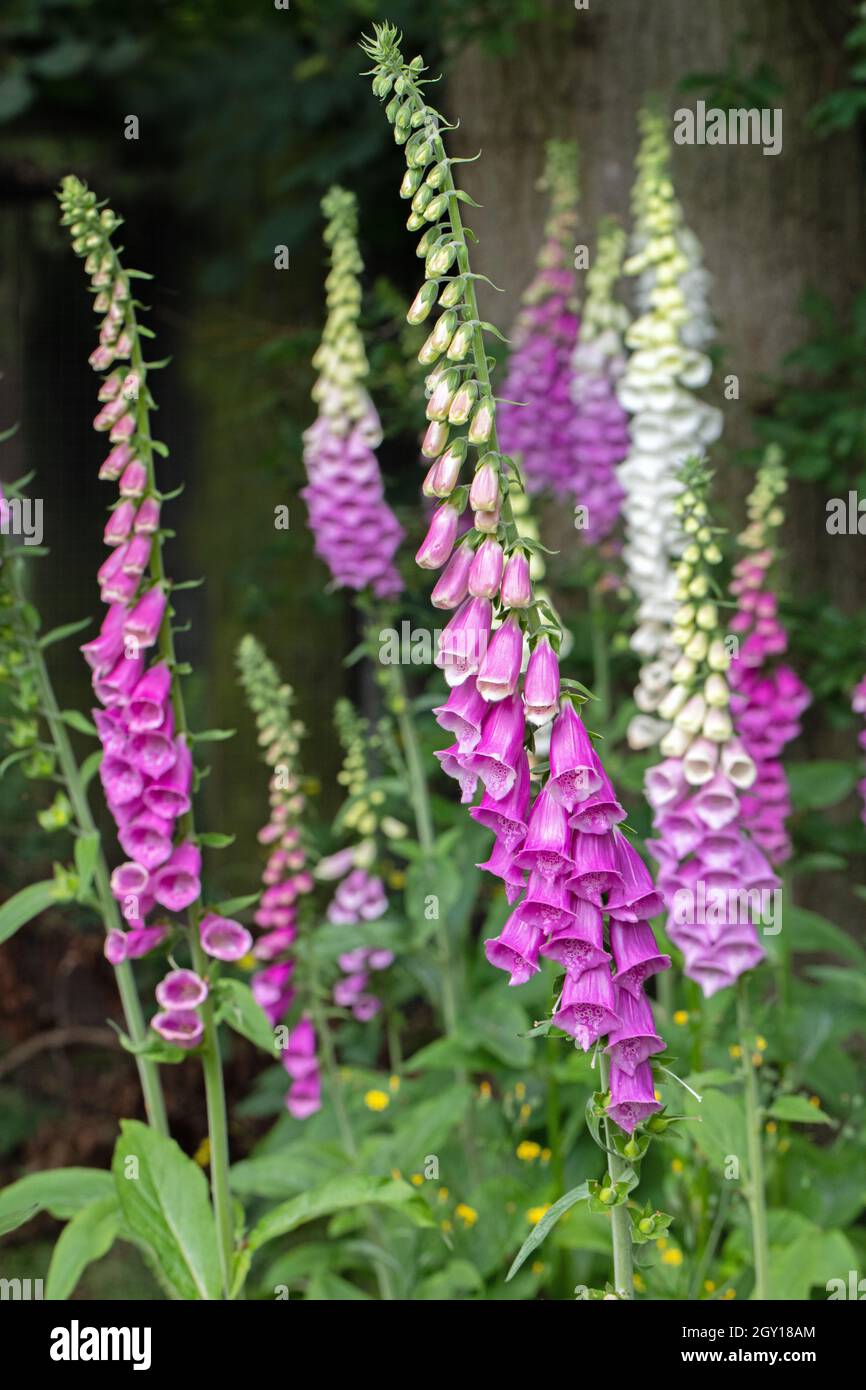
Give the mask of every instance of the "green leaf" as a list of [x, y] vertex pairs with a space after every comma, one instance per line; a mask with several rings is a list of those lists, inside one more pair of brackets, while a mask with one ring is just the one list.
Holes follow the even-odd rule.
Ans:
[[42, 636], [37, 644], [43, 649], [79, 632], [90, 626], [92, 621], [90, 617], [58, 626]]
[[138, 1121], [123, 1120], [112, 1163], [116, 1192], [125, 1223], [134, 1239], [141, 1243], [160, 1269], [166, 1281], [178, 1298], [189, 1301], [218, 1300], [221, 1296], [217, 1240], [205, 1176], [200, 1168], [170, 1139], [160, 1135]]
[[104, 1256], [112, 1247], [119, 1231], [120, 1215], [116, 1195], [112, 1192], [82, 1208], [63, 1230], [53, 1250], [46, 1281], [45, 1298], [49, 1300], [64, 1300], [70, 1297], [86, 1267]]
[[395, 1132], [386, 1141], [384, 1147], [388, 1154], [388, 1167], [410, 1172], [421, 1171], [426, 1155], [441, 1151], [455, 1127], [463, 1121], [472, 1093], [467, 1085], [458, 1084], [447, 1088], [431, 1098], [416, 1103], [407, 1110], [395, 1127]]
[[113, 1186], [110, 1173], [104, 1170], [83, 1168], [61, 1168], [27, 1175], [0, 1191], [0, 1225], [4, 1224], [16, 1214], [22, 1222], [38, 1211], [45, 1210], [58, 1219], [68, 1220], [89, 1203], [112, 1192]]
[[93, 777], [97, 772], [101, 764], [103, 755], [101, 747], [91, 753], [80, 766], [80, 775], [82, 787], [86, 789]]
[[197, 839], [200, 846], [210, 848], [224, 848], [230, 846], [236, 839], [236, 835], [219, 832], [207, 832], [198, 834]]
[[9, 939], [15, 932], [57, 901], [57, 891], [54, 879], [37, 882], [22, 889], [0, 906], [0, 943]]
[[28, 1207], [18, 1208], [9, 1212], [6, 1216], [0, 1219], [0, 1236], [18, 1228], [35, 1215], [39, 1209], [35, 1204]]
[[319, 962], [333, 962], [342, 954], [357, 948], [393, 950], [400, 946], [403, 936], [398, 925], [384, 917], [375, 921], [352, 923], [324, 923], [305, 938], [301, 953], [311, 955]]
[[477, 998], [466, 1011], [465, 1029], [476, 1042], [481, 1044], [495, 1057], [506, 1065], [519, 1069], [530, 1065], [534, 1054], [534, 1045], [526, 1037], [529, 1021], [525, 1008], [519, 1001], [496, 986], [492, 986]]
[[823, 984], [840, 999], [849, 1001], [858, 1007], [866, 1009], [866, 974], [861, 974], [846, 968], [818, 965], [808, 968], [806, 973]]
[[216, 1008], [216, 1018], [218, 1022], [225, 1022], [234, 1030], [274, 1057], [279, 1051], [274, 1030], [253, 995], [249, 985], [237, 979], [226, 978], [218, 981], [213, 991]]
[[80, 711], [73, 709], [62, 710], [60, 716], [63, 722], [69, 727], [77, 731], [95, 737], [99, 735], [95, 725], [84, 715]]
[[97, 831], [76, 837], [74, 844], [74, 857], [76, 870], [79, 878], [79, 898], [86, 894], [93, 879], [100, 852], [101, 840]]
[[554, 1203], [534, 1227], [524, 1242], [513, 1262], [506, 1277], [506, 1282], [510, 1281], [518, 1271], [528, 1257], [544, 1240], [561, 1216], [579, 1202], [589, 1199], [588, 1182], [583, 1182]]
[[789, 1301], [806, 1301], [812, 1288], [820, 1288], [826, 1296], [828, 1281], [841, 1278], [847, 1283], [849, 1269], [858, 1269], [858, 1259], [847, 1238], [839, 1231], [822, 1231], [815, 1229], [780, 1247], [771, 1248], [769, 1262], [769, 1296], [773, 1299]]
[[777, 1097], [768, 1110], [768, 1116], [774, 1119], [796, 1123], [833, 1125], [833, 1121], [824, 1111], [813, 1105], [803, 1096], [792, 1094], [788, 1094]]
[[798, 762], [786, 764], [790, 787], [792, 804], [795, 810], [825, 809], [840, 802], [854, 789], [858, 776], [858, 770], [854, 761], [817, 760], [808, 762]]
[[162, 1064], [179, 1064], [185, 1060], [193, 1049], [184, 1049], [163, 1039], [155, 1033], [151, 1032], [140, 1042], [134, 1042], [127, 1034], [120, 1032], [119, 1037], [122, 1048], [132, 1054]]
[[213, 906], [212, 911], [219, 915], [226, 917], [232, 917], [236, 914], [257, 903], [262, 894], [258, 892], [225, 900]]
[[330, 1145], [302, 1139], [288, 1146], [269, 1153], [258, 1154], [233, 1164], [230, 1170], [230, 1183], [233, 1190], [241, 1196], [252, 1196], [284, 1200], [318, 1184], [326, 1177], [335, 1177], [346, 1168], [346, 1156], [337, 1144]]
[[223, 729], [215, 728], [192, 733], [189, 736], [191, 742], [201, 742], [222, 741], [230, 739], [235, 736], [237, 730], [231, 729]]
[[861, 967], [866, 967], [866, 953], [856, 940], [835, 924], [809, 909], [793, 905], [784, 910], [783, 927], [790, 950], [802, 953], [828, 951]]
[[266, 1214], [251, 1231], [248, 1240], [249, 1247], [253, 1252], [269, 1241], [292, 1231], [306, 1223], [336, 1212], [372, 1204], [400, 1209], [415, 1224], [421, 1226], [435, 1226], [434, 1218], [426, 1204], [408, 1183], [376, 1177], [356, 1175], [335, 1179], [279, 1205]]

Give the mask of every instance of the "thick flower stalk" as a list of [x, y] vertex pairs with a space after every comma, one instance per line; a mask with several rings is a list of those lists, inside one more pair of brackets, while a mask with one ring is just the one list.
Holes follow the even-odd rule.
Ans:
[[[637, 851], [619, 827], [625, 815], [578, 713], [582, 698], [574, 682], [560, 680], [558, 654], [562, 631], [530, 579], [527, 541], [518, 536], [511, 500], [519, 486], [518, 474], [497, 439], [497, 410], [476, 296], [460, 205], [468, 199], [454, 184], [453, 167], [442, 140], [443, 118], [425, 103], [422, 59], [404, 65], [395, 30], [381, 25], [363, 48], [374, 61], [373, 92], [382, 99], [407, 165], [400, 193], [410, 202], [409, 231], [424, 230], [417, 250], [425, 263], [425, 279], [409, 312], [410, 321], [423, 321], [438, 301], [441, 311], [419, 356], [432, 370], [423, 453], [432, 460], [423, 491], [441, 501], [416, 558], [420, 567], [441, 572], [431, 597], [435, 607], [453, 614], [440, 638], [436, 659], [451, 692], [434, 713], [454, 742], [437, 755], [445, 771], [457, 780], [467, 805], [482, 793], [470, 814], [494, 833], [493, 849], [483, 868], [502, 879], [513, 910], [499, 937], [486, 943], [487, 958], [520, 985], [539, 970], [539, 957], [551, 957], [565, 969], [565, 981], [552, 1020], [587, 1051], [604, 1038], [612, 1062], [607, 1114], [628, 1132], [658, 1109], [649, 1057], [662, 1049], [643, 986], [649, 977], [670, 964], [654, 943], [650, 921], [662, 902]], [[549, 730], [549, 775], [535, 768], [533, 734]], [[474, 525], [455, 549], [458, 517], [469, 503]]]
[[[261, 965], [252, 978], [252, 993], [274, 1027], [281, 1023], [296, 997], [294, 947], [298, 936], [300, 903], [313, 889], [303, 825], [306, 803], [299, 760], [300, 742], [306, 730], [293, 713], [294, 693], [256, 639], [247, 633], [237, 647], [237, 666], [248, 703], [255, 717], [262, 756], [271, 770], [269, 789], [270, 814], [257, 839], [269, 852], [262, 876], [263, 891], [254, 919], [260, 933], [254, 942], [242, 943]], [[290, 1033], [281, 1059], [291, 1081], [285, 1100], [287, 1111], [297, 1119], [304, 1119], [321, 1108], [321, 1085], [315, 1028], [309, 1010], [304, 1010]]]
[[667, 933], [684, 955], [686, 976], [698, 982], [706, 998], [732, 984], [766, 955], [756, 932], [778, 881], [766, 858], [745, 829], [740, 800], [755, 783], [756, 766], [734, 729], [731, 713], [730, 658], [721, 630], [712, 568], [723, 559], [711, 524], [707, 499], [711, 475], [705, 464], [692, 460], [681, 470], [682, 491], [673, 504], [686, 542], [676, 568], [677, 589], [671, 636], [679, 654], [659, 714], [671, 725], [659, 744], [665, 761], [647, 771], [646, 796], [653, 808], [656, 840], [649, 845], [659, 864], [659, 884], [668, 910]]
[[625, 459], [629, 448], [628, 416], [617, 398], [617, 386], [627, 365], [623, 337], [629, 323], [628, 312], [614, 297], [614, 286], [621, 275], [626, 233], [611, 219], [604, 219], [599, 225], [596, 252], [586, 276], [586, 294], [581, 317], [580, 333], [571, 358], [571, 398], [578, 412], [575, 424], [578, 486], [574, 489], [576, 500], [587, 508], [587, 526], [579, 533], [585, 541], [599, 542], [610, 535], [619, 517], [624, 494], [615, 469]]
[[359, 324], [362, 262], [357, 243], [357, 212], [354, 194], [333, 186], [321, 202], [327, 222], [324, 238], [330, 250], [330, 271], [326, 281], [327, 317], [321, 343], [312, 361], [319, 374], [312, 392], [319, 416], [304, 434], [304, 459], [309, 483], [303, 491], [317, 554], [325, 561], [337, 586], [359, 590], [369, 586], [378, 598], [394, 597], [404, 587], [392, 559], [404, 533], [384, 498], [383, 483], [375, 452], [382, 436], [378, 415], [364, 385], [369, 371]]
[[[866, 717], [866, 674], [855, 687], [852, 697], [852, 711]], [[866, 776], [858, 782], [858, 791], [863, 802], [861, 813], [861, 819], [866, 825]], [[866, 754], [866, 729], [862, 729], [858, 735], [858, 745]]]
[[[60, 710], [45, 660], [37, 612], [27, 600], [22, 570], [28, 547], [10, 548], [0, 529], [0, 683], [8, 689], [12, 710], [0, 775], [16, 763], [30, 780], [50, 780], [60, 785], [50, 806], [38, 813], [38, 823], [45, 832], [67, 831], [74, 836], [74, 866], [54, 865], [53, 897], [59, 902], [75, 899], [99, 913], [107, 936], [121, 932], [120, 912], [112, 891], [102, 841], [92, 816], [85, 781], [71, 745], [66, 720], [78, 724], [76, 715]], [[129, 932], [127, 953], [113, 965], [129, 1040], [140, 1050], [145, 1041], [146, 1031], [131, 961], [148, 950], [148, 941]], [[138, 1053], [136, 1061], [149, 1123], [161, 1133], [169, 1133], [159, 1070], [151, 1059]], [[5, 520], [7, 502], [0, 487], [0, 521]]]
[[633, 200], [637, 249], [624, 266], [627, 275], [645, 276], [646, 309], [629, 327], [625, 341], [632, 352], [619, 386], [619, 401], [632, 416], [630, 453], [617, 472], [625, 491], [626, 542], [623, 553], [629, 581], [638, 603], [632, 647], [643, 662], [635, 698], [639, 712], [629, 727], [629, 744], [637, 749], [655, 745], [668, 726], [659, 711], [678, 654], [670, 639], [677, 583], [672, 562], [681, 544], [674, 501], [680, 488], [679, 471], [687, 458], [696, 457], [721, 434], [721, 413], [692, 394], [710, 379], [711, 360], [688, 342], [692, 315], [686, 290], [691, 263], [682, 243], [682, 212], [674, 194], [669, 172], [670, 144], [665, 118], [655, 111], [644, 111], [640, 117], [642, 135]]
[[791, 668], [779, 660], [787, 648], [787, 634], [778, 617], [778, 601], [769, 577], [778, 555], [775, 536], [785, 517], [780, 501], [787, 488], [786, 472], [779, 447], [769, 446], [747, 505], [749, 524], [738, 539], [745, 554], [736, 563], [730, 588], [737, 601], [737, 611], [729, 626], [739, 640], [739, 649], [730, 669], [731, 707], [735, 728], [758, 770], [754, 786], [740, 798], [740, 812], [745, 826], [772, 864], [779, 865], [790, 857], [792, 850], [786, 826], [791, 809], [788, 785], [781, 758], [784, 747], [800, 734], [799, 718], [812, 699], [807, 688]]
[[171, 970], [157, 990], [159, 1010], [150, 1023], [164, 1040], [180, 1048], [199, 1047], [207, 1097], [212, 1187], [224, 1291], [231, 1285], [234, 1238], [228, 1179], [228, 1148], [222, 1070], [210, 983], [213, 962], [228, 958], [224, 945], [215, 950], [207, 931], [213, 917], [201, 905], [201, 852], [193, 818], [193, 762], [172, 628], [171, 587], [163, 562], [162, 497], [155, 480], [154, 452], [167, 453], [166, 446], [151, 438], [149, 373], [157, 365], [144, 360], [144, 343], [153, 333], [138, 322], [133, 282], [143, 274], [123, 268], [112, 238], [122, 221], [74, 176], [67, 176], [58, 196], [74, 252], [83, 259], [100, 321], [99, 342], [88, 361], [102, 377], [94, 429], [107, 435], [110, 449], [99, 471], [103, 480], [117, 483], [118, 496], [103, 534], [109, 554], [97, 573], [106, 614], [98, 637], [83, 646], [99, 707], [93, 711], [103, 750], [100, 779], [126, 859], [112, 871], [111, 886], [127, 928], [107, 934], [106, 956], [113, 963], [127, 959], [135, 941], [159, 946], [172, 930], [171, 917], [185, 913], [192, 970]]
[[574, 143], [552, 140], [547, 143], [545, 172], [539, 186], [548, 194], [550, 209], [534, 276], [526, 290], [513, 333], [513, 346], [503, 390], [505, 397], [498, 416], [499, 439], [504, 451], [520, 461], [530, 493], [548, 491], [559, 497], [583, 496], [578, 464], [577, 416], [571, 397], [571, 358], [579, 331], [576, 276], [573, 263], [577, 226], [578, 182], [577, 176], [578, 154]]

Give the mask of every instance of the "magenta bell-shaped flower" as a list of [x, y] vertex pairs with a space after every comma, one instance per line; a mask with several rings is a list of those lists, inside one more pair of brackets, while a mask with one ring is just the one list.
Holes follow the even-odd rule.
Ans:
[[321, 1079], [318, 1071], [302, 1079], [294, 1081], [287, 1094], [285, 1102], [287, 1111], [296, 1119], [301, 1120], [306, 1119], [321, 1109]]
[[623, 833], [614, 829], [613, 834], [616, 850], [616, 867], [621, 877], [621, 883], [615, 886], [610, 893], [607, 904], [607, 912], [612, 919], [627, 922], [645, 921], [655, 916], [664, 909], [663, 896], [656, 890], [651, 874], [637, 851]]
[[516, 780], [524, 745], [525, 725], [522, 704], [517, 694], [493, 705], [484, 723], [481, 737], [472, 754], [467, 755], [467, 765], [482, 780], [488, 793], [497, 802], [508, 794]]
[[486, 791], [479, 806], [472, 809], [469, 814], [475, 821], [493, 831], [497, 838], [513, 853], [523, 842], [526, 836], [530, 794], [530, 774], [528, 756], [524, 752], [519, 757], [515, 781], [506, 796], [497, 800]]
[[651, 1065], [644, 1060], [631, 1073], [612, 1061], [610, 1076], [610, 1100], [607, 1114], [625, 1131], [631, 1135], [637, 1125], [662, 1108], [660, 1102], [656, 1099]]
[[597, 755], [595, 755], [594, 770], [599, 779], [600, 786], [584, 800], [577, 804], [570, 818], [570, 826], [581, 834], [603, 835], [626, 818], [626, 813], [619, 801]]
[[301, 1080], [317, 1072], [318, 1066], [316, 1055], [316, 1032], [311, 1018], [305, 1014], [300, 1017], [296, 1026], [290, 1031], [281, 1059], [285, 1070], [295, 1080]]
[[570, 833], [566, 813], [562, 805], [552, 797], [549, 783], [539, 794], [530, 812], [526, 837], [521, 848], [515, 856], [515, 861], [519, 867], [551, 879], [558, 878], [570, 870]]
[[188, 1049], [195, 1047], [201, 1042], [204, 1034], [204, 1022], [194, 1010], [186, 1009], [176, 1009], [156, 1014], [151, 1021], [151, 1027], [166, 1041], [180, 1047]]
[[475, 472], [469, 492], [469, 507], [474, 512], [496, 512], [500, 504], [500, 480], [498, 468], [491, 462], [482, 462]]
[[530, 575], [529, 562], [525, 552], [519, 549], [512, 552], [505, 563], [500, 595], [500, 601], [505, 609], [526, 609], [532, 601], [532, 591]]
[[165, 706], [170, 696], [171, 676], [168, 667], [162, 662], [150, 667], [131, 693], [126, 714], [128, 727], [131, 733], [138, 733], [160, 728], [163, 722]]
[[457, 608], [467, 596], [469, 591], [468, 584], [474, 553], [468, 542], [464, 542], [452, 555], [445, 569], [431, 592], [431, 602], [434, 607], [447, 610]]
[[440, 727], [453, 734], [457, 740], [458, 748], [461, 753], [472, 751], [476, 746], [481, 736], [481, 728], [489, 708], [488, 703], [478, 691], [474, 678], [470, 677], [461, 684], [452, 688], [446, 703], [435, 708], [433, 712]]
[[517, 866], [514, 856], [504, 841], [496, 839], [488, 859], [475, 865], [481, 870], [488, 872], [501, 879], [505, 886], [506, 898], [509, 903], [515, 903], [522, 895], [526, 879], [524, 871]]
[[493, 633], [479, 669], [476, 684], [478, 690], [485, 700], [493, 702], [502, 700], [514, 694], [519, 680], [523, 650], [523, 637], [518, 618], [510, 614], [503, 624]]
[[476, 792], [478, 775], [469, 762], [471, 754], [462, 752], [457, 743], [448, 748], [434, 752], [434, 756], [439, 762], [445, 774], [457, 780], [461, 790], [461, 804], [470, 804]]
[[651, 1005], [643, 991], [633, 993], [620, 987], [616, 992], [616, 1010], [619, 1016], [618, 1025], [610, 1033], [606, 1051], [615, 1065], [631, 1076], [652, 1054], [664, 1051], [664, 1043], [661, 1037], [656, 1033]]
[[470, 598], [462, 605], [440, 635], [434, 665], [444, 670], [449, 686], [458, 685], [478, 671], [487, 648], [492, 618], [491, 601], [480, 598]]
[[225, 961], [237, 961], [252, 951], [253, 942], [251, 934], [241, 923], [214, 913], [207, 913], [202, 920], [200, 926], [200, 938], [202, 947], [207, 954], [217, 959]]
[[148, 810], [166, 819], [173, 819], [188, 812], [191, 805], [192, 771], [192, 755], [183, 736], [179, 734], [174, 742], [175, 761], [166, 773], [144, 789], [143, 798]]
[[199, 897], [201, 892], [200, 874], [201, 870], [201, 853], [196, 845], [188, 842], [180, 845], [174, 852], [171, 857], [152, 877], [151, 887], [156, 901], [170, 911], [178, 912], [187, 907]]
[[141, 676], [144, 668], [144, 661], [142, 656], [129, 657], [121, 653], [107, 675], [95, 677], [93, 683], [94, 692], [101, 703], [107, 706], [126, 704], [130, 693]]
[[508, 918], [498, 937], [485, 940], [485, 952], [488, 962], [495, 967], [509, 972], [509, 985], [514, 986], [526, 983], [531, 976], [538, 971], [538, 953], [543, 940], [543, 930], [520, 919], [519, 913], [514, 912]]
[[156, 987], [155, 993], [157, 1001], [164, 1010], [170, 1011], [176, 1009], [195, 1009], [208, 997], [208, 984], [192, 970], [178, 969], [168, 973]]
[[576, 895], [601, 907], [602, 897], [622, 885], [622, 875], [617, 867], [615, 842], [612, 834], [600, 835], [582, 835], [578, 831], [575, 835], [572, 849], [574, 870], [568, 881], [568, 887]]
[[444, 565], [452, 553], [457, 534], [459, 515], [455, 507], [446, 503], [434, 513], [424, 540], [415, 557], [416, 564], [423, 569], [439, 569]]
[[468, 577], [468, 591], [472, 596], [493, 599], [499, 590], [503, 575], [504, 557], [501, 545], [490, 536], [483, 540], [474, 554]]
[[560, 684], [558, 659], [545, 634], [535, 645], [529, 659], [524, 684], [524, 697], [527, 719], [532, 725], [540, 726], [547, 722], [555, 713], [558, 705]]
[[528, 922], [539, 926], [546, 932], [557, 931], [568, 926], [572, 923], [578, 902], [567, 889], [564, 877], [551, 879], [534, 870], [530, 875], [525, 897], [519, 908], [520, 915]]
[[603, 945], [603, 920], [601, 911], [586, 899], [574, 899], [573, 904], [574, 912], [570, 919], [557, 926], [541, 949], [541, 954], [558, 962], [572, 978], [578, 978], [586, 971], [603, 967], [608, 971], [610, 958]]
[[573, 1037], [585, 1052], [602, 1036], [617, 1026], [618, 1018], [615, 1007], [614, 987], [608, 967], [604, 965], [597, 968], [584, 970], [579, 976], [566, 975], [559, 1003], [552, 1017], [552, 1022]]
[[151, 872], [163, 865], [170, 858], [172, 851], [172, 823], [145, 810], [118, 829], [118, 839], [122, 849], [134, 860]]
[[600, 787], [600, 778], [596, 770], [597, 760], [588, 734], [571, 701], [566, 699], [562, 701], [560, 713], [554, 721], [550, 744], [550, 793], [568, 812], [572, 812], [577, 804], [583, 801]]
[[79, 648], [95, 675], [107, 675], [123, 650], [123, 626], [126, 614], [125, 608], [120, 604], [113, 604], [108, 610], [100, 628], [99, 636]]
[[164, 590], [158, 586], [154, 586], [146, 592], [128, 615], [123, 628], [125, 641], [140, 649], [147, 649], [156, 643], [166, 610], [167, 598]]
[[635, 995], [641, 990], [645, 980], [652, 975], [670, 967], [670, 957], [659, 952], [652, 929], [648, 922], [627, 923], [610, 921], [610, 942], [616, 968], [615, 980], [618, 987]]

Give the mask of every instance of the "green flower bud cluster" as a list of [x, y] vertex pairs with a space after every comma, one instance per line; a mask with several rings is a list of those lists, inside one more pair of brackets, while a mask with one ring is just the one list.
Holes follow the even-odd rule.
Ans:
[[682, 552], [675, 567], [677, 607], [673, 617], [672, 637], [680, 653], [671, 673], [673, 683], [659, 705], [659, 715], [673, 724], [659, 744], [663, 755], [681, 757], [698, 736], [723, 745], [734, 735], [729, 711], [730, 693], [726, 675], [731, 659], [723, 637], [714, 571], [723, 558], [717, 538], [720, 533], [712, 524], [708, 502], [712, 474], [705, 461], [689, 459], [679, 474], [683, 489], [672, 503], [684, 541]]
[[48, 779], [54, 775], [57, 761], [55, 749], [42, 720], [40, 682], [35, 657], [38, 650], [39, 619], [36, 610], [24, 599], [22, 582], [18, 570], [21, 560], [9, 552], [0, 537], [0, 688], [5, 690], [9, 713], [0, 726], [0, 735], [9, 751], [0, 760], [0, 774], [15, 763], [29, 780]]
[[319, 374], [311, 394], [321, 413], [338, 421], [348, 421], [349, 425], [368, 419], [372, 408], [363, 384], [368, 375], [369, 368], [359, 321], [362, 296], [360, 277], [364, 268], [357, 242], [358, 220], [355, 195], [335, 185], [329, 189], [322, 201], [322, 211], [327, 221], [323, 239], [330, 249], [331, 267], [325, 281], [327, 314], [321, 341], [312, 359], [313, 366]]
[[748, 525], [738, 537], [738, 543], [746, 549], [760, 550], [773, 544], [773, 533], [784, 523], [784, 511], [780, 501], [787, 491], [787, 473], [781, 448], [777, 445], [768, 445], [758, 472], [756, 484], [747, 500]]
[[[453, 128], [424, 98], [426, 68], [420, 56], [405, 63], [400, 50], [400, 37], [393, 25], [376, 25], [374, 36], [361, 42], [362, 49], [372, 60], [373, 92], [381, 99], [396, 142], [403, 149], [406, 167], [399, 193], [409, 203], [408, 230], [421, 233], [416, 253], [424, 262], [424, 280], [407, 314], [410, 324], [426, 322], [437, 307], [440, 311], [417, 357], [429, 371], [426, 381], [428, 427], [421, 446], [423, 456], [438, 463], [451, 491], [435, 490], [430, 493], [462, 511], [468, 502], [474, 513], [472, 541], [494, 535], [508, 554], [519, 541], [511, 499], [523, 489], [518, 468], [500, 452], [496, 427], [496, 404], [490, 379], [491, 361], [486, 352], [484, 334], [497, 331], [479, 318], [474, 276], [470, 267], [467, 230], [462, 225], [461, 204], [472, 201], [454, 182], [454, 168], [461, 160], [448, 157], [442, 133]], [[569, 146], [558, 144], [549, 153], [547, 176], [554, 206], [551, 223], [561, 255], [573, 238], [576, 157]], [[454, 464], [460, 465], [473, 458], [476, 475], [482, 466], [496, 475], [495, 504], [475, 507], [471, 490], [460, 483]], [[547, 626], [547, 618], [538, 612], [538, 595], [526, 613], [532, 632]]]
[[[539, 191], [547, 195], [549, 208], [542, 244], [537, 263], [539, 270], [564, 271], [573, 272], [573, 250], [578, 224], [579, 183], [578, 178], [578, 151], [576, 143], [571, 141], [549, 140], [545, 147], [545, 170], [539, 182]], [[534, 278], [524, 296], [524, 305], [531, 305], [543, 301], [558, 285], [546, 282], [543, 274]], [[569, 298], [568, 307], [577, 312], [576, 288]]]
[[603, 218], [599, 224], [595, 254], [585, 277], [585, 298], [581, 313], [580, 343], [594, 340], [604, 333], [611, 332], [616, 335], [618, 345], [628, 327], [629, 317], [627, 309], [614, 298], [614, 287], [622, 273], [626, 241], [625, 230], [612, 218]]
[[246, 634], [237, 645], [236, 661], [242, 686], [249, 706], [255, 717], [257, 728], [257, 741], [262, 751], [264, 760], [272, 770], [270, 802], [273, 811], [281, 821], [298, 821], [305, 803], [299, 761], [300, 744], [305, 734], [305, 726], [292, 713], [295, 697], [292, 687], [281, 680], [279, 672], [261, 644], [250, 634]]

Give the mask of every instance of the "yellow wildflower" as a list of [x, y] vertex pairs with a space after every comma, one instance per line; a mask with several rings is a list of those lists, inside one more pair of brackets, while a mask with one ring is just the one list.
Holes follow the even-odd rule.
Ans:
[[375, 1112], [380, 1112], [386, 1109], [390, 1103], [390, 1098], [387, 1092], [376, 1089], [372, 1089], [367, 1091], [364, 1097], [365, 1106]]

